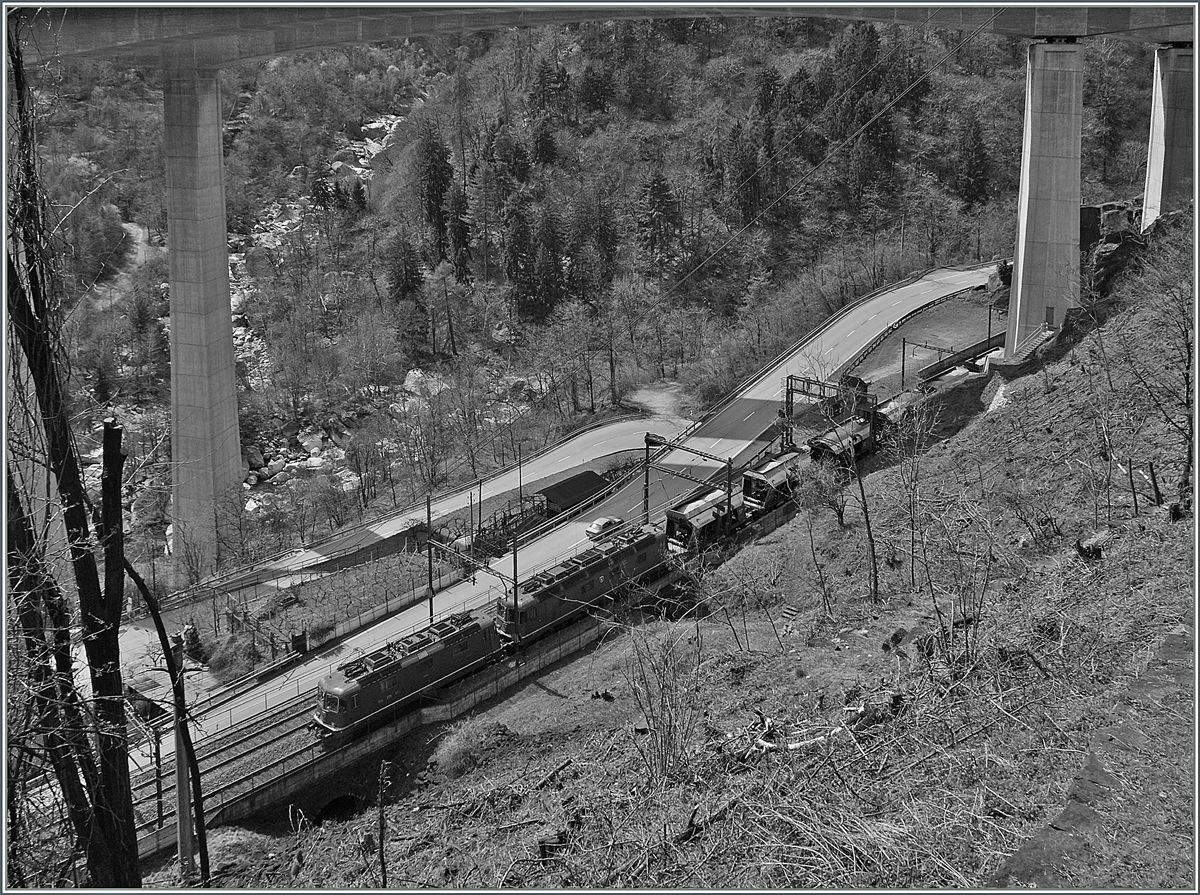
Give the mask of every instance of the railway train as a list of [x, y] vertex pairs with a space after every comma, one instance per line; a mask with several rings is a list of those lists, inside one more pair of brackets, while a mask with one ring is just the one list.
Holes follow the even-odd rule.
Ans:
[[403, 638], [340, 665], [317, 683], [317, 704], [312, 716], [315, 731], [328, 748], [335, 748], [351, 737], [393, 717], [396, 712], [435, 690], [451, 684], [561, 628], [623, 586], [650, 580], [665, 570], [662, 535], [649, 526], [592, 545], [588, 549], [519, 583], [515, 608], [511, 593], [498, 599], [494, 606], [449, 616]]
[[806, 445], [813, 462], [832, 462], [839, 470], [848, 471], [853, 462], [873, 451], [876, 445], [876, 429], [887, 421], [887, 417], [880, 413], [878, 422], [874, 424], [869, 417], [854, 417], [809, 440]]
[[768, 457], [743, 473], [739, 489], [729, 496], [724, 488], [702, 485], [667, 511], [665, 533], [648, 526], [597, 542], [576, 555], [517, 584], [515, 601], [510, 591], [491, 606], [446, 617], [414, 633], [340, 665], [317, 683], [317, 705], [312, 716], [316, 731], [330, 748], [390, 717], [406, 706], [564, 627], [587, 610], [607, 600], [622, 586], [653, 581], [668, 573], [670, 556], [702, 550], [735, 533], [742, 525], [781, 505], [791, 497], [801, 464], [811, 458], [842, 462], [852, 448], [855, 458], [875, 445], [863, 435], [862, 424], [853, 420], [810, 441], [803, 448]]

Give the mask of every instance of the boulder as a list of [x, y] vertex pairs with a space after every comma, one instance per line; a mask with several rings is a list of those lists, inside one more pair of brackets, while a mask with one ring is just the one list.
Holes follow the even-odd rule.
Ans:
[[260, 480], [264, 480], [269, 477], [269, 468], [265, 465], [254, 470], [254, 472]]
[[311, 456], [319, 453], [323, 446], [323, 440], [320, 434], [314, 433], [306, 433], [303, 435], [299, 435], [298, 440], [306, 452]]
[[291, 474], [289, 471], [283, 470], [272, 476], [270, 480], [273, 485], [285, 485], [291, 478]]
[[257, 446], [249, 445], [245, 450], [243, 455], [249, 469], [257, 469], [266, 465], [262, 454]]
[[329, 462], [326, 459], [320, 456], [310, 456], [305, 465], [310, 469], [319, 470], [325, 468]]
[[271, 478], [284, 471], [287, 462], [281, 458], [275, 458], [267, 465], [267, 478]]

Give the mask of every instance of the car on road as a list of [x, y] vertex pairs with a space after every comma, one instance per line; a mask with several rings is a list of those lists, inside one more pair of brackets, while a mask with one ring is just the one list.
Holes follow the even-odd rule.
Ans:
[[590, 540], [599, 540], [613, 533], [624, 522], [623, 518], [606, 516], [597, 518], [587, 528], [585, 533]]

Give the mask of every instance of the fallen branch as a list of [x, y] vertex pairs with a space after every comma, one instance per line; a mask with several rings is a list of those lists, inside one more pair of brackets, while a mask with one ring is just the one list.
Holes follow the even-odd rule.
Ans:
[[539, 790], [549, 782], [552, 777], [573, 763], [573, 758], [568, 758], [540, 779], [534, 788], [535, 790]]

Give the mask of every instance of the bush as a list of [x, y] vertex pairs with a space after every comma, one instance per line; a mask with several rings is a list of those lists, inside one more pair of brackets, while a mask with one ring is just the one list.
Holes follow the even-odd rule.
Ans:
[[225, 638], [214, 650], [209, 660], [209, 670], [219, 682], [226, 683], [248, 674], [261, 662], [263, 657], [252, 634], [233, 634]]
[[457, 779], [483, 763], [484, 757], [494, 752], [497, 745], [513, 736], [512, 732], [503, 724], [485, 721], [477, 716], [472, 716], [455, 725], [440, 742], [432, 758], [438, 769], [448, 779]]

